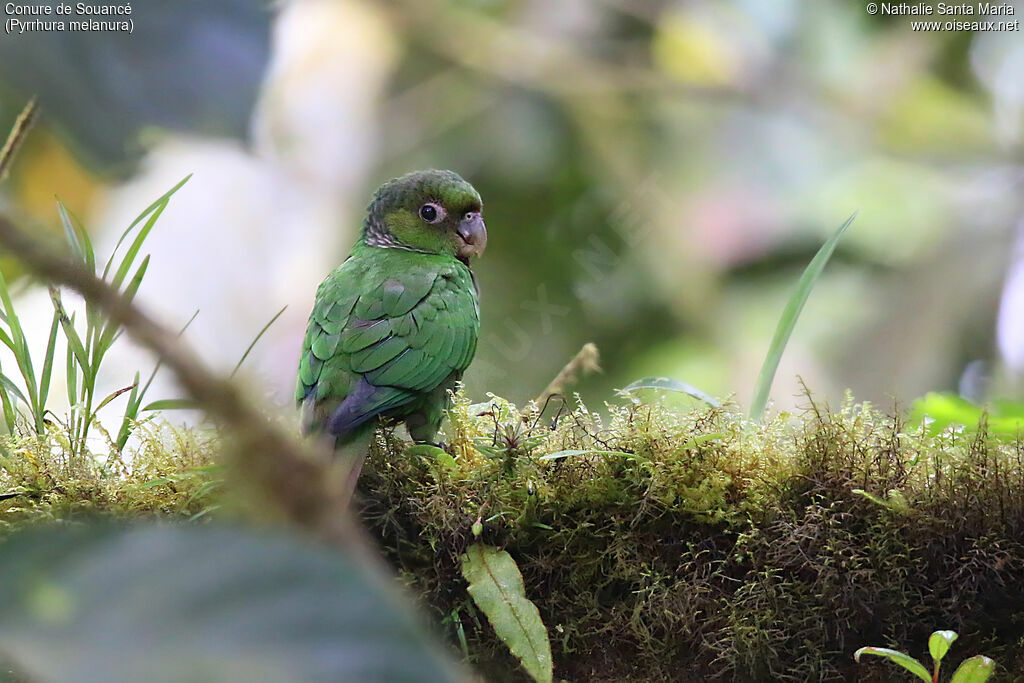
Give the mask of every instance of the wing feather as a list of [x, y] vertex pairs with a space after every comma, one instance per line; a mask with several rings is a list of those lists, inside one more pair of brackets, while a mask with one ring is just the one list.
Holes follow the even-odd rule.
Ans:
[[317, 405], [332, 406], [328, 428], [344, 432], [383, 412], [398, 410], [431, 391], [455, 373], [460, 374], [467, 367], [475, 349], [479, 323], [475, 285], [467, 268], [454, 261], [427, 260], [425, 264], [374, 282], [372, 268], [362, 267], [348, 260], [321, 285], [307, 331], [300, 365], [297, 397], [300, 402], [312, 398]]

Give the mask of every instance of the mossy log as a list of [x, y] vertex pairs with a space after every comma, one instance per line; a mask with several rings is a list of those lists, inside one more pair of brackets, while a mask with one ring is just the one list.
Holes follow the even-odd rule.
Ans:
[[969, 655], [984, 653], [1001, 664], [993, 680], [1024, 680], [1024, 444], [990, 436], [984, 425], [932, 435], [865, 405], [849, 404], [836, 413], [811, 408], [801, 415], [781, 415], [766, 424], [749, 424], [733, 406], [681, 412], [656, 404], [608, 405], [605, 419], [581, 406], [553, 419], [497, 399], [474, 406], [458, 398], [446, 436], [450, 457], [404, 454], [402, 441], [382, 433], [360, 481], [362, 514], [396, 569], [457, 643], [456, 629], [464, 631], [471, 661], [490, 681], [526, 680], [514, 661], [473, 606], [458, 568], [475, 520], [483, 520], [482, 541], [508, 550], [523, 573], [527, 596], [538, 606], [550, 636], [557, 677], [573, 681], [642, 681], [893, 680], [894, 672], [881, 662], [855, 664], [851, 654], [863, 645], [895, 646], [927, 661], [926, 638], [936, 628], [954, 629], [961, 635], [947, 661], [952, 668]]

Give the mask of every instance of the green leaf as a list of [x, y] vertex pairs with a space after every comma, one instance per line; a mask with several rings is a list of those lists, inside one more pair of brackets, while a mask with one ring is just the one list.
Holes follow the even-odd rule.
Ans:
[[43, 415], [46, 409], [51, 381], [54, 360], [56, 349], [57, 334], [60, 326], [60, 312], [55, 309], [49, 334], [39, 386], [38, 399], [38, 406], [34, 408], [37, 434], [41, 434], [44, 430]]
[[928, 683], [932, 683], [932, 678], [925, 667], [917, 660], [904, 653], [892, 649], [875, 647], [864, 647], [857, 650], [854, 655], [855, 661], [859, 662], [861, 656], [866, 654], [884, 657], [896, 663]]
[[198, 403], [192, 399], [181, 398], [179, 399], [165, 399], [154, 401], [150, 403], [141, 409], [142, 412], [153, 411], [175, 410], [200, 409]]
[[897, 513], [904, 514], [908, 512], [910, 508], [909, 504], [902, 492], [897, 489], [891, 489], [887, 492], [887, 496], [884, 498], [863, 490], [854, 488], [850, 492], [862, 496], [874, 503], [892, 511]]
[[103, 399], [92, 412], [97, 412], [119, 396], [127, 392], [134, 391], [137, 387], [137, 378], [135, 383], [127, 387], [116, 390]]
[[719, 407], [720, 401], [690, 384], [675, 379], [663, 377], [647, 377], [634, 381], [619, 391], [622, 393], [626, 393], [642, 389], [664, 390], [687, 394], [713, 407]]
[[414, 444], [405, 449], [405, 455], [413, 457], [420, 456], [436, 458], [443, 454], [448, 455], [444, 450], [436, 446], [429, 444]]
[[[141, 404], [162, 364], [162, 360], [158, 360], [145, 384], [138, 388], [139, 383], [139, 372], [136, 375], [134, 383], [138, 389], [133, 390], [128, 400], [116, 443], [118, 450], [123, 450], [131, 434], [132, 422], [137, 418]], [[183, 334], [199, 314], [198, 308], [178, 333], [179, 337]]]
[[787, 303], [777, 327], [755, 386], [755, 392], [749, 415], [751, 420], [759, 421], [764, 413], [768, 400], [770, 389], [783, 353], [804, 306], [817, 280], [822, 273], [843, 234], [857, 215], [853, 214], [845, 221], [825, 244], [821, 247], [803, 273]]
[[[2, 329], [0, 329], [0, 340], [4, 345], [14, 353], [18, 353], [18, 347], [15, 343], [13, 339]], [[4, 322], [6, 322], [6, 316], [0, 316], [4, 318]]]
[[[188, 182], [193, 174], [189, 174], [167, 192], [148, 206], [143, 212], [139, 214], [126, 230], [122, 233], [111, 254], [104, 269], [103, 275], [103, 279], [106, 279], [108, 275], [116, 254], [121, 245], [136, 226], [148, 216], [158, 209], [161, 213], [171, 197], [183, 186]], [[130, 266], [131, 259], [125, 256], [122, 261], [121, 267], [127, 269], [126, 265]], [[140, 247], [142, 243], [136, 240]], [[148, 234], [148, 229], [143, 230]], [[152, 225], [148, 226], [151, 230]]]
[[953, 642], [957, 639], [958, 635], [956, 632], [949, 630], [939, 630], [932, 633], [928, 641], [929, 651], [934, 662], [937, 667], [948, 651]]
[[909, 420], [912, 425], [926, 425], [927, 432], [931, 435], [938, 434], [952, 425], [958, 425], [971, 432], [976, 432], [982, 420], [986, 418], [988, 433], [1014, 439], [1024, 430], [1024, 405], [1018, 402], [1005, 400], [995, 402], [988, 408], [977, 405], [955, 394], [949, 393], [930, 392], [924, 397], [917, 399], [912, 405]]
[[122, 284], [149, 234], [162, 214], [168, 203], [164, 202], [159, 205], [140, 230], [124, 255], [120, 264], [115, 273], [111, 283], [114, 288], [119, 288]]
[[23, 403], [27, 408], [31, 409], [31, 405], [29, 404], [28, 400], [13, 381], [7, 376], [3, 374], [0, 374], [0, 382], [5, 392], [8, 392]]
[[457, 681], [460, 676], [427, 637], [391, 585], [351, 556], [295, 536], [223, 525], [177, 525], [164, 522], [157, 524], [48, 527], [15, 534], [0, 545], [0, 647], [8, 659], [31, 680], [62, 682], [83, 681], [151, 681], [162, 683], [197, 681]]
[[16, 419], [15, 410], [8, 394], [6, 390], [0, 389], [0, 402], [4, 415], [4, 425], [8, 434], [12, 434], [16, 426]]
[[[99, 335], [95, 358], [97, 366], [107, 351], [116, 339], [116, 335], [119, 331], [120, 326], [114, 322], [108, 320]], [[150, 256], [146, 255], [136, 272], [125, 289], [123, 296], [126, 303], [130, 303], [134, 300], [150, 261]]]
[[78, 219], [69, 212], [64, 204], [58, 198], [57, 203], [59, 216], [63, 227], [66, 239], [75, 256], [84, 263], [90, 273], [95, 273], [95, 253], [90, 238]]
[[31, 407], [37, 404], [38, 393], [35, 374], [30, 352], [23, 328], [17, 315], [6, 281], [0, 271], [0, 302], [2, 306], [5, 321], [8, 327], [10, 335], [9, 337], [5, 334], [0, 338], [11, 350], [15, 357], [16, 362], [25, 384], [26, 392], [31, 402], [27, 405]]
[[[70, 343], [66, 347], [66, 386], [69, 405], [74, 406], [78, 399], [78, 372], [76, 369], [75, 355]], [[73, 317], [70, 324], [74, 324]]]
[[116, 441], [116, 446], [118, 451], [123, 451], [131, 432], [131, 428], [133, 421], [137, 419], [139, 407], [141, 401], [140, 390], [140, 373], [136, 371], [130, 394], [128, 398]]
[[462, 574], [469, 584], [468, 590], [474, 602], [486, 616], [498, 636], [520, 660], [532, 678], [540, 683], [550, 683], [552, 679], [552, 660], [548, 635], [536, 606], [526, 598], [522, 576], [514, 560], [507, 552], [488, 546], [473, 544], [462, 558]]
[[414, 457], [418, 456], [432, 460], [449, 471], [453, 471], [458, 469], [455, 459], [448, 453], [442, 449], [429, 444], [415, 444], [405, 449], [405, 455]]
[[548, 461], [560, 459], [568, 457], [584, 455], [607, 455], [620, 456], [632, 459], [640, 458], [634, 454], [620, 451], [600, 450], [577, 450], [569, 449], [555, 452], [539, 457], [538, 461]]
[[964, 661], [954, 673], [950, 683], [985, 683], [993, 673], [996, 665], [995, 661], [982, 655], [977, 655]]
[[90, 384], [92, 373], [89, 358], [85, 348], [71, 318], [69, 318], [63, 306], [58, 289], [50, 287], [51, 300], [55, 310], [59, 314], [60, 323], [69, 347], [80, 367], [86, 384]]

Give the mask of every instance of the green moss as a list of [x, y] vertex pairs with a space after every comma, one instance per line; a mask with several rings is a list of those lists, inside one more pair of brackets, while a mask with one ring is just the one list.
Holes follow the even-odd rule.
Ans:
[[0, 504], [0, 525], [7, 529], [23, 524], [50, 519], [72, 519], [99, 514], [124, 515], [156, 514], [191, 517], [201, 516], [210, 510], [220, 483], [218, 466], [213, 464], [217, 441], [215, 433], [149, 421], [138, 424], [132, 446], [125, 454], [119, 453], [106, 435], [106, 443], [93, 444], [100, 454], [73, 455], [68, 434], [60, 424], [50, 425], [46, 437], [9, 435], [0, 439], [0, 494], [9, 495]]
[[[961, 633], [949, 661], [984, 652], [1002, 665], [996, 680], [1021, 680], [1024, 672], [1024, 444], [990, 437], [983, 422], [976, 431], [929, 436], [867, 406], [849, 403], [835, 414], [815, 408], [759, 425], [747, 423], [734, 406], [685, 412], [654, 404], [608, 405], [602, 415], [588, 410], [521, 410], [499, 398], [475, 406], [459, 395], [444, 434], [450, 456], [428, 448], [407, 455], [405, 442], [385, 430], [379, 434], [360, 480], [362, 514], [400, 575], [453, 638], [461, 623], [471, 660], [490, 681], [525, 680], [516, 663], [469, 600], [458, 561], [481, 518], [483, 541], [510, 551], [549, 631], [558, 676], [573, 681], [752, 680], [891, 680], [883, 662], [854, 664], [852, 651], [867, 644], [915, 650], [936, 627]], [[97, 454], [72, 458], [66, 433], [54, 424], [45, 439], [6, 437], [0, 451], [0, 491], [18, 494], [0, 502], [0, 522], [6, 529], [44, 519], [75, 519], [95, 514], [202, 517], [221, 504], [219, 468], [212, 464], [221, 441], [217, 433], [144, 422], [135, 445], [123, 457], [103, 441], [92, 445]]]
[[[747, 423], [734, 406], [681, 413], [653, 404], [608, 405], [606, 419], [583, 407], [543, 420], [532, 406], [523, 412], [499, 398], [475, 407], [459, 397], [446, 436], [454, 459], [404, 455], [401, 441], [382, 434], [360, 480], [364, 516], [402, 576], [443, 619], [458, 611], [474, 663], [493, 680], [519, 680], [515, 665], [467, 599], [457, 560], [470, 541], [473, 521], [483, 518], [483, 540], [511, 552], [550, 632], [558, 676], [573, 680], [886, 680], [884, 665], [853, 664], [852, 651], [868, 643], [913, 648], [937, 628], [953, 628], [962, 635], [952, 656], [984, 653], [1000, 661], [1005, 681], [1022, 676], [1024, 593], [1024, 445], [988, 437], [984, 424], [972, 436], [948, 432], [933, 438], [867, 406], [850, 404], [833, 414], [812, 409], [802, 416], [782, 415], [764, 426]], [[854, 489], [892, 500], [906, 499], [907, 507], [879, 505]], [[596, 451], [542, 461], [543, 456], [568, 450]]]

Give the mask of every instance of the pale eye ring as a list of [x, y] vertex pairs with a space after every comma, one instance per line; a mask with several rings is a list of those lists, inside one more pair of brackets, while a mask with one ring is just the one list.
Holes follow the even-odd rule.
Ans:
[[438, 204], [433, 202], [429, 202], [422, 205], [419, 210], [419, 215], [421, 219], [428, 223], [433, 224], [437, 223], [444, 219], [446, 215], [444, 208]]

